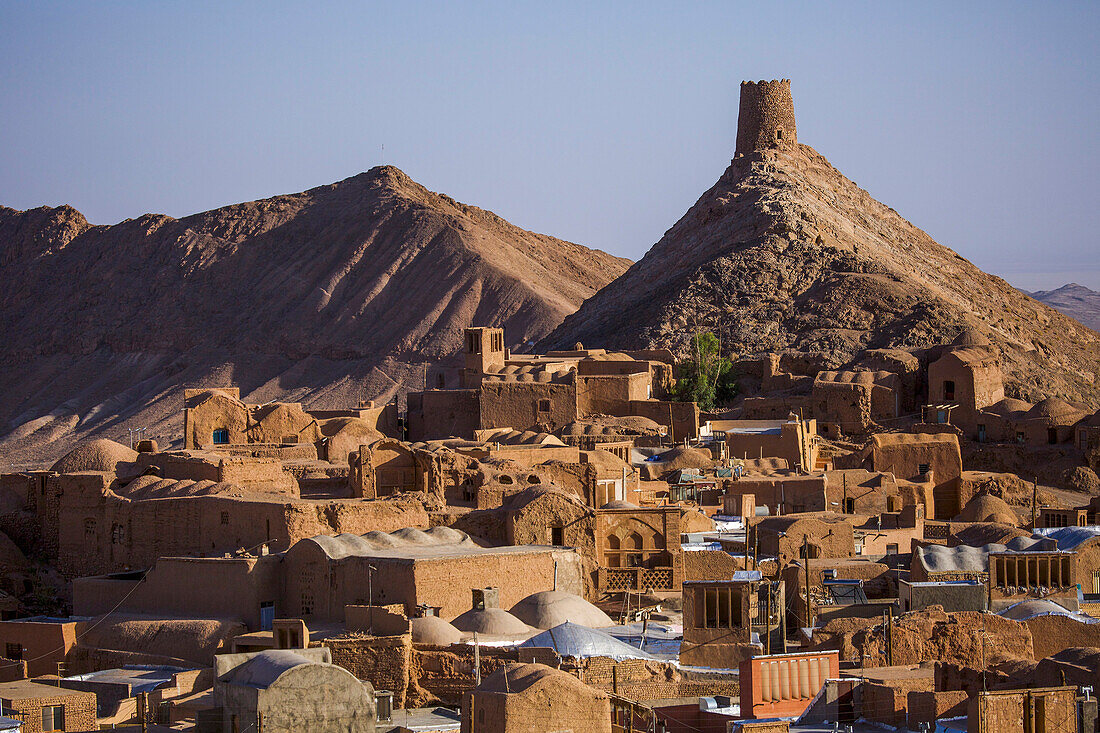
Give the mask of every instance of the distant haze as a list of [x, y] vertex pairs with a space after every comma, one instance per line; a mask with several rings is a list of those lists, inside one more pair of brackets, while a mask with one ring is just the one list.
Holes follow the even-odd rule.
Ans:
[[712, 185], [733, 154], [739, 82], [743, 79], [791, 78], [800, 141], [812, 146], [871, 194], [979, 266], [1027, 290], [1052, 289], [1071, 281], [1100, 290], [1100, 206], [1096, 205], [1100, 150], [1100, 4], [1094, 2], [836, 3], [476, 3], [29, 3], [1, 2], [0, 13], [0, 204], [20, 209], [68, 203], [97, 223], [112, 223], [153, 211], [177, 216], [341, 180], [382, 162], [393, 163], [429, 188], [494, 211], [519, 226], [637, 259]]

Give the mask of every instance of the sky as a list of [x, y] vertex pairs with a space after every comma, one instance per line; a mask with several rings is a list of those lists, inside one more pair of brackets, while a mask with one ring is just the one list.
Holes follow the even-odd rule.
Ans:
[[0, 2], [0, 204], [18, 209], [69, 203], [98, 225], [155, 212], [176, 216], [332, 183], [384, 163], [396, 165], [426, 187], [495, 212], [518, 225], [637, 260], [717, 180], [733, 155], [740, 80], [791, 78], [800, 141], [817, 149], [847, 176], [948, 247], [1021, 288], [1050, 289], [1071, 281], [1100, 290], [1100, 204], [1100, 3], [1094, 2], [679, 2], [276, 2]]

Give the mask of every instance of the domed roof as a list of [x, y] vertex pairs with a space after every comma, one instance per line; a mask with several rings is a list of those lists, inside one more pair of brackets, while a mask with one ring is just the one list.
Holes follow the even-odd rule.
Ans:
[[991, 345], [990, 340], [983, 334], [975, 329], [969, 328], [960, 332], [952, 342], [952, 346], [964, 347], [985, 346]]
[[567, 592], [550, 590], [532, 594], [521, 600], [511, 609], [511, 613], [529, 626], [541, 629], [550, 629], [568, 621], [592, 628], [610, 627], [615, 623], [601, 610], [581, 597]]
[[1014, 398], [1007, 397], [984, 409], [987, 411], [1003, 416], [1026, 412], [1032, 408], [1031, 404], [1025, 401]]
[[989, 494], [978, 494], [971, 499], [957, 517], [955, 521], [974, 522], [990, 522], [1015, 526], [1019, 524], [1019, 517], [1003, 499]]
[[450, 623], [436, 616], [424, 616], [410, 620], [410, 629], [413, 643], [440, 646], [449, 646], [462, 640], [462, 632]]
[[1074, 421], [1083, 415], [1084, 411], [1069, 404], [1055, 397], [1049, 397], [1034, 405], [1027, 413], [1029, 420], [1038, 418], [1045, 419]]
[[492, 635], [509, 636], [529, 635], [532, 629], [517, 617], [501, 608], [489, 608], [482, 610], [472, 609], [460, 615], [452, 621], [452, 625], [460, 631], [473, 632]]
[[542, 647], [554, 649], [559, 655], [581, 658], [600, 656], [618, 660], [635, 658], [640, 659], [653, 659], [648, 653], [619, 640], [600, 630], [593, 629], [571, 622], [566, 622], [532, 637], [518, 646], [523, 648]]
[[94, 471], [115, 472], [118, 462], [130, 463], [136, 461], [139, 453], [110, 439], [96, 439], [78, 446], [53, 464], [51, 471], [59, 473], [70, 473], [86, 471]]

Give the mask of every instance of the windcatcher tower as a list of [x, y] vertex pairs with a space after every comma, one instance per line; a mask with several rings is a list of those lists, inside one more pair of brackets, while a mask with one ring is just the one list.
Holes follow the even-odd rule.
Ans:
[[789, 79], [753, 82], [747, 80], [741, 83], [736, 145], [736, 154], [743, 154], [764, 148], [797, 143], [797, 138], [793, 102]]

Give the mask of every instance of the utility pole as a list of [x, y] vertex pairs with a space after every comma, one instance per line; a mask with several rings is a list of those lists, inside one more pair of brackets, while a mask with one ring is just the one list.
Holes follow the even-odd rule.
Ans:
[[1037, 475], [1033, 479], [1033, 483], [1031, 521], [1031, 528], [1035, 530], [1037, 521]]
[[474, 633], [474, 662], [475, 686], [480, 686], [481, 682], [480, 657], [480, 647], [478, 641], [478, 635], [476, 631]]
[[370, 608], [369, 625], [369, 632], [373, 637], [373, 623], [374, 615], [373, 592], [373, 573], [378, 569], [374, 566], [368, 564], [368, 592]]
[[772, 593], [772, 585], [770, 579], [766, 584], [766, 603], [765, 624], [766, 646], [766, 654], [771, 656], [771, 638], [772, 634], [770, 625], [771, 621]]
[[886, 630], [887, 652], [887, 665], [894, 666], [893, 648], [893, 609], [890, 605], [887, 609], [887, 625]]
[[812, 604], [810, 594], [810, 578], [809, 561], [808, 536], [804, 535], [803, 540], [803, 558], [805, 581], [806, 603], [806, 627], [811, 629], [813, 625], [812, 618]]

